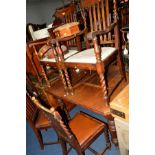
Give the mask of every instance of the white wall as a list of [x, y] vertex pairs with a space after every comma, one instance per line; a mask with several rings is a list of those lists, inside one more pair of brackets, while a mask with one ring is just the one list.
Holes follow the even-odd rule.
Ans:
[[43, 23], [50, 24], [53, 20], [52, 16], [54, 13], [56, 8], [59, 7], [63, 6], [63, 1], [61, 0], [27, 0], [26, 3], [26, 23], [43, 24]]

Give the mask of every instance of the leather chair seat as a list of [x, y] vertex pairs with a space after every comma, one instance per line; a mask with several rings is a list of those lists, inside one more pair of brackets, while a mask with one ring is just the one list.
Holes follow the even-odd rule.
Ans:
[[87, 142], [91, 142], [91, 140], [94, 140], [94, 137], [97, 137], [99, 133], [103, 131], [104, 127], [104, 123], [83, 113], [79, 112], [81, 113], [79, 113], [73, 117], [75, 118], [69, 122], [69, 125], [72, 131], [76, 136], [82, 149], [84, 149], [89, 146], [85, 146], [85, 144], [89, 145], [88, 144]]

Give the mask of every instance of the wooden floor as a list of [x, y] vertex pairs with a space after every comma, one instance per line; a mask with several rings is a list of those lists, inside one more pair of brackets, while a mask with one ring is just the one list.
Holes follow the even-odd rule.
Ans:
[[[50, 88], [46, 88], [45, 91], [49, 94], [51, 94], [57, 97], [59, 97], [65, 101], [69, 103], [71, 103], [82, 106], [83, 107], [99, 114], [105, 115], [110, 112], [109, 106], [106, 106], [103, 99], [102, 89], [97, 84], [94, 88], [94, 81], [97, 83], [100, 83], [96, 80], [92, 80], [93, 78], [91, 79], [91, 83], [87, 82], [82, 82], [74, 87], [74, 95], [72, 95], [64, 96], [65, 92], [64, 91], [63, 85], [60, 79], [57, 79], [55, 82], [51, 83], [51, 87]], [[119, 73], [117, 69], [114, 71], [112, 68], [108, 74], [109, 75], [108, 80], [109, 81], [108, 86], [112, 87], [117, 80], [121, 77], [118, 73]], [[110, 99], [110, 103], [128, 83], [128, 72], [127, 74], [127, 81], [123, 80], [115, 90], [111, 96]], [[95, 78], [98, 76], [94, 76]]]

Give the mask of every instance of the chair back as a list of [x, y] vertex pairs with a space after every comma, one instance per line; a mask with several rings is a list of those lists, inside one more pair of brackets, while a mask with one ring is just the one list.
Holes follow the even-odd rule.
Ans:
[[28, 36], [27, 41], [29, 41], [38, 40], [44, 38], [49, 37], [49, 35], [48, 31], [46, 27], [46, 24], [40, 24], [42, 25], [36, 24], [28, 23], [26, 27], [27, 38]]
[[46, 116], [51, 123], [57, 134], [59, 138], [65, 141], [66, 141], [74, 147], [78, 147], [80, 148], [79, 142], [78, 141], [76, 137], [71, 130], [69, 126], [67, 117], [65, 111], [64, 111], [60, 108], [59, 107], [55, 109], [56, 108], [51, 107], [50, 109], [47, 108], [41, 104], [40, 103], [38, 99], [34, 96], [31, 98], [35, 105], [44, 112]]
[[39, 83], [41, 87], [43, 83], [43, 79], [45, 80], [47, 85], [50, 86], [46, 73], [42, 65], [41, 64], [39, 59], [40, 59], [38, 55], [38, 52], [41, 47], [46, 44], [47, 41], [45, 40], [41, 40], [43, 41], [36, 41], [28, 43], [27, 42], [26, 48], [26, 52], [27, 64], [26, 64], [27, 66], [26, 71], [27, 73], [31, 73], [33, 76], [37, 77], [38, 83], [39, 81]]
[[59, 8], [58, 8], [55, 13], [55, 16], [59, 18], [63, 18], [64, 22], [63, 20], [64, 24], [66, 23], [75, 22], [77, 20], [75, 12], [76, 10], [76, 5], [73, 3], [70, 4], [65, 7]]
[[28, 95], [27, 93], [26, 95], [26, 118], [29, 122], [33, 123], [35, 120], [37, 116], [38, 110], [37, 106], [32, 103], [31, 99]]
[[[77, 18], [76, 14], [77, 10], [76, 12], [76, 7], [75, 3], [71, 3], [66, 6], [61, 8], [59, 8], [57, 9], [55, 13], [55, 15], [58, 19], [59, 18], [63, 19], [63, 24], [71, 23], [73, 22], [77, 22]], [[68, 47], [76, 47], [77, 44], [75, 39], [71, 39], [73, 40], [67, 41], [67, 43], [66, 43]]]
[[[88, 31], [90, 32], [95, 31], [106, 31], [107, 28], [110, 27], [113, 22], [115, 22], [117, 23], [117, 7], [116, 0], [113, 0], [113, 2], [108, 0], [81, 0], [81, 6], [80, 4], [82, 11], [83, 9], [85, 13], [83, 14], [86, 16], [87, 22]], [[108, 33], [100, 36], [100, 44], [115, 44], [116, 37], [116, 35], [118, 39], [118, 34], [115, 33], [117, 28], [115, 28], [114, 31]], [[117, 26], [117, 24], [115, 25]]]

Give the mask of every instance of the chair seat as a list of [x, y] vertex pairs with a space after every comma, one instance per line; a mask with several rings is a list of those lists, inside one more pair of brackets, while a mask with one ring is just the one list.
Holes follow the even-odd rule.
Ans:
[[84, 148], [88, 146], [84, 146], [87, 142], [87, 144], [92, 142], [90, 141], [95, 137], [102, 131], [104, 127], [104, 123], [99, 121], [100, 120], [97, 120], [81, 112], [74, 116], [74, 118], [70, 121], [69, 125], [72, 131], [76, 136], [78, 140], [81, 147]]
[[[96, 63], [96, 59], [95, 55], [94, 48], [90, 48], [92, 49], [87, 49], [81, 52], [77, 53], [77, 54], [70, 57], [65, 60], [65, 62], [72, 63], [83, 63], [94, 64]], [[101, 60], [103, 61], [113, 54], [117, 49], [112, 47], [102, 47], [101, 50], [102, 51], [101, 56]]]
[[[69, 50], [69, 52], [65, 54], [64, 55], [64, 59], [66, 59], [72, 56], [77, 53], [79, 52], [76, 50]], [[44, 58], [40, 59], [40, 61], [47, 62], [56, 62], [55, 59], [56, 58], [50, 58], [50, 59], [46, 57], [42, 57]]]
[[43, 28], [45, 29], [38, 30], [33, 32], [32, 34], [33, 40], [37, 40], [49, 37], [50, 35], [47, 29], [48, 28]]
[[38, 115], [37, 119], [35, 123], [35, 127], [39, 129], [43, 128], [47, 128], [51, 127], [51, 125], [44, 113], [41, 111], [40, 111]]

